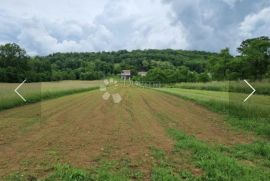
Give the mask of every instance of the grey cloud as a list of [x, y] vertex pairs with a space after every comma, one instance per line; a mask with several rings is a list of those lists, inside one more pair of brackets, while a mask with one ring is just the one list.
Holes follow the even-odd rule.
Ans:
[[[78, 10], [81, 2], [81, 12], [78, 11], [78, 15], [74, 15], [74, 10], [68, 6], [63, 6], [58, 16], [56, 9], [52, 8], [48, 16], [44, 16], [46, 13], [46, 9], [42, 9], [41, 4], [47, 8], [52, 6], [53, 2], [49, 0], [41, 3], [29, 1], [23, 1], [12, 9], [9, 1], [5, 0], [1, 2], [3, 6], [0, 12], [0, 43], [13, 42], [18, 43], [23, 47], [31, 54], [40, 54], [45, 55], [53, 52], [82, 51], [99, 51], [106, 50], [158, 48], [191, 49], [195, 49], [213, 51], [219, 51], [221, 48], [228, 47], [235, 51], [235, 49], [243, 39], [254, 36], [269, 35], [269, 12], [270, 2], [267, 0], [256, 1], [250, 0], [165, 0], [161, 1], [157, 0], [124, 0], [113, 1], [103, 0], [98, 4], [86, 0], [74, 3], [74, 8]], [[29, 4], [35, 9], [35, 12], [27, 11], [27, 15], [24, 16]], [[19, 7], [25, 7], [25, 12]], [[35, 13], [40, 10], [40, 14]], [[92, 12], [93, 7], [96, 10]], [[89, 15], [88, 11], [92, 11]]]
[[0, 9], [0, 21], [1, 25], [0, 32], [0, 43], [5, 43], [11, 41], [17, 41], [17, 39], [15, 35], [19, 33], [20, 32], [20, 28], [17, 23], [18, 22], [13, 21], [9, 21], [13, 19], [13, 17], [12, 16], [8, 16], [5, 12], [5, 11]]
[[242, 22], [239, 28], [239, 30], [241, 34], [244, 38], [254, 36], [259, 36], [263, 35], [270, 36], [270, 7], [265, 7], [267, 8], [264, 8], [260, 11], [257, 13], [251, 14], [245, 17], [244, 21]]
[[183, 0], [179, 1], [175, 0], [165, 0], [164, 2], [171, 5], [173, 10], [176, 15], [174, 21], [183, 23], [188, 33], [188, 37], [187, 38], [191, 45], [191, 49], [196, 49], [214, 51], [218, 51], [222, 48], [226, 47], [230, 47], [235, 54], [235, 47], [240, 43], [242, 39], [240, 35], [239, 29], [238, 29], [245, 17], [252, 13], [257, 12], [267, 6], [270, 6], [270, 2], [266, 0], [257, 1], [249, 0], [215, 0], [217, 1], [209, 0], [194, 0], [196, 1]]
[[[27, 16], [26, 18], [16, 17], [10, 17], [8, 12], [0, 14], [0, 23], [5, 23], [6, 27], [1, 34], [1, 40], [9, 41], [13, 41], [19, 44], [32, 54], [41, 54], [43, 55], [58, 51], [60, 52], [73, 51], [94, 51], [128, 49], [149, 48], [187, 48], [188, 44], [185, 38], [185, 31], [181, 24], [171, 24], [169, 14], [170, 9], [165, 7], [160, 1], [142, 1], [134, 1], [130, 0], [126, 1], [121, 0], [116, 2], [108, 2], [103, 11], [94, 18], [92, 22], [84, 22], [73, 20], [64, 20], [46, 19], [36, 16]], [[13, 31], [7, 33], [9, 29]], [[141, 8], [144, 4], [145, 8]], [[8, 22], [15, 22], [14, 24]], [[149, 10], [150, 5], [152, 8]]]

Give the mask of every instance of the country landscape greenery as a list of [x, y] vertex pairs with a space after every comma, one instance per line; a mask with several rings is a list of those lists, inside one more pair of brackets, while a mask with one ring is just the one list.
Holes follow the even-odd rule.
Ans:
[[101, 0], [0, 0], [0, 181], [270, 181], [270, 0]]
[[[20, 82], [27, 78], [28, 82], [54, 81], [63, 80], [90, 80], [103, 79], [108, 76], [117, 75], [123, 70], [127, 69], [131, 71], [134, 80], [149, 81], [157, 81], [162, 83], [185, 82], [205, 82], [215, 80], [236, 80], [243, 79], [260, 80], [270, 77], [270, 60], [269, 50], [270, 42], [269, 37], [262, 36], [257, 38], [248, 39], [242, 42], [237, 51], [240, 55], [232, 56], [228, 48], [222, 49], [219, 53], [215, 53], [200, 51], [174, 50], [170, 49], [162, 50], [135, 50], [131, 51], [123, 50], [112, 52], [98, 52], [66, 53], [55, 53], [45, 56], [28, 56], [26, 51], [21, 47], [16, 44], [6, 44], [0, 46], [0, 82]], [[136, 76], [139, 71], [144, 71], [148, 72], [146, 77]]]
[[[165, 181], [204, 181], [208, 180], [233, 181], [267, 181], [270, 177], [270, 81], [270, 57], [269, 53], [270, 41], [267, 36], [244, 40], [238, 49], [239, 54], [232, 55], [227, 47], [218, 53], [181, 50], [142, 50], [107, 52], [56, 53], [45, 56], [29, 56], [23, 48], [16, 44], [0, 45], [0, 176], [0, 180], [13, 181], [53, 181], [57, 180], [70, 181], [115, 181], [142, 180]], [[99, 90], [100, 85], [104, 86], [104, 79], [112, 79], [119, 81], [117, 85], [106, 86], [106, 91], [112, 94], [116, 92], [122, 96], [122, 101], [117, 105], [111, 99], [105, 100], [101, 98], [105, 93]], [[119, 75], [122, 70], [131, 70], [132, 76], [130, 81], [121, 82]], [[26, 78], [27, 82], [18, 91], [28, 100], [23, 102], [13, 90]], [[242, 79], [247, 79], [256, 89], [255, 94], [246, 102], [242, 102], [252, 91]], [[142, 71], [147, 72], [146, 76], [136, 75]]]

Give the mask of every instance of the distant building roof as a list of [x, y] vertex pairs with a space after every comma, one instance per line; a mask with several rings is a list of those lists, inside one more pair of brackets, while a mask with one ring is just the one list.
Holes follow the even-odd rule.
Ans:
[[129, 70], [122, 70], [121, 75], [124, 76], [130, 76], [131, 75], [131, 71]]

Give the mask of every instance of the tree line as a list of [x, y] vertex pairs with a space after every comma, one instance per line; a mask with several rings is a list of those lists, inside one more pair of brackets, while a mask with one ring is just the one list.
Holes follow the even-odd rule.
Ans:
[[[228, 48], [223, 49], [218, 53], [214, 53], [202, 51], [172, 50], [173, 49], [157, 50], [153, 49], [145, 50], [136, 50], [130, 51], [124, 50], [109, 52], [56, 53], [46, 56], [28, 56], [25, 50], [15, 43], [9, 43], [4, 45], [0, 45], [0, 82], [20, 82], [27, 78], [28, 82], [54, 81], [65, 80], [91, 80], [102, 79], [108, 76], [115, 75], [119, 75], [122, 70], [126, 69], [131, 70], [134, 80], [168, 82], [204, 82], [212, 80], [230, 80], [245, 79], [260, 80], [264, 78], [270, 78], [270, 56], [269, 52], [270, 42], [269, 37], [262, 36], [257, 38], [248, 39], [242, 42], [238, 49], [239, 55], [232, 56]], [[148, 72], [146, 76], [142, 77], [136, 74], [141, 71]]]

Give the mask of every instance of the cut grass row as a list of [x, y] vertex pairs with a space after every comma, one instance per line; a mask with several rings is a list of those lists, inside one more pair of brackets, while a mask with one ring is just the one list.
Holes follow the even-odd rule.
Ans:
[[27, 83], [25, 84], [18, 90], [20, 93], [27, 101], [25, 103], [14, 91], [14, 89], [20, 84], [8, 83], [0, 83], [0, 111], [6, 109], [12, 108], [17, 106], [38, 102], [44, 100], [55, 98], [76, 93], [84, 92], [93, 90], [98, 89], [99, 83], [98, 81], [61, 81], [59, 82], [55, 82], [33, 83]]
[[[177, 83], [169, 86], [171, 86], [171, 87], [187, 89], [207, 90], [217, 91], [230, 92], [249, 93], [251, 92], [251, 90], [249, 86], [243, 81], [211, 81], [213, 82], [201, 83]], [[252, 86], [256, 89], [256, 94], [259, 94], [270, 95], [270, 80], [264, 80], [262, 81], [250, 82]]]
[[170, 88], [161, 88], [156, 90], [158, 90], [174, 95], [187, 99], [191, 100], [201, 105], [205, 106], [211, 110], [222, 114], [225, 116], [225, 120], [234, 126], [245, 130], [252, 131], [260, 135], [266, 136], [269, 140], [270, 136], [270, 96], [258, 95], [252, 96], [247, 102], [243, 103], [243, 101], [249, 94], [234, 93], [222, 92], [217, 91], [195, 90], [188, 89]]

